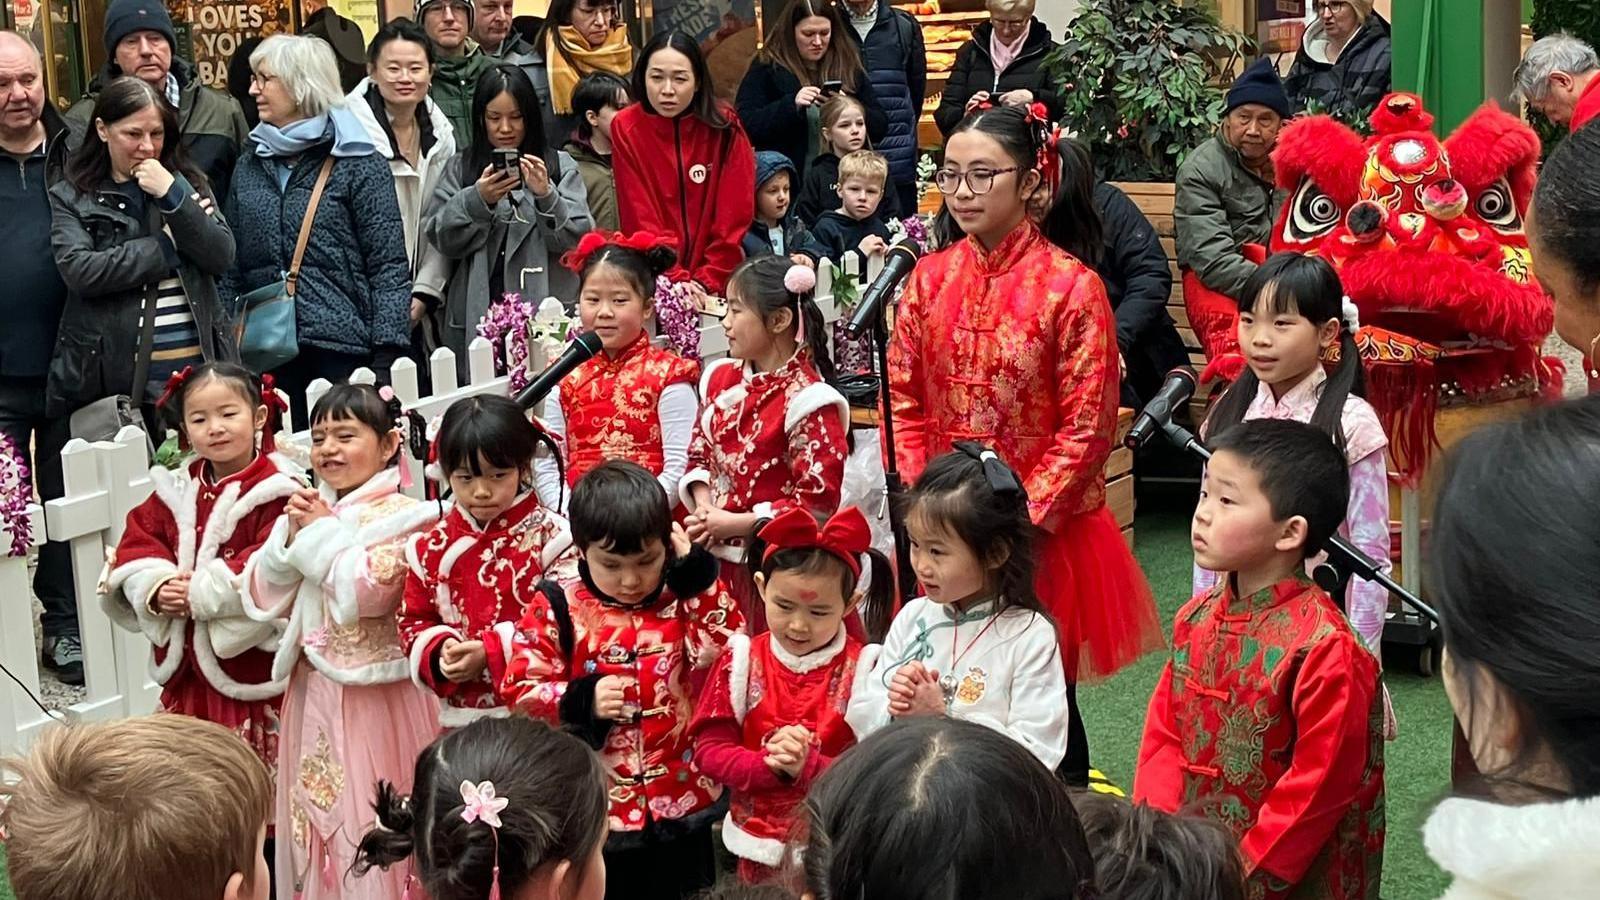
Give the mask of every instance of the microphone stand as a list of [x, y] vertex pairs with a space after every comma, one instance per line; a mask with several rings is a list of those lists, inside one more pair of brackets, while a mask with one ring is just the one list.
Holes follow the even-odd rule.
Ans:
[[[1345, 590], [1352, 576], [1378, 583], [1436, 627], [1439, 623], [1439, 616], [1433, 608], [1397, 583], [1368, 556], [1336, 534], [1329, 538], [1323, 548], [1327, 555], [1326, 561], [1317, 567], [1313, 575], [1314, 580], [1336, 600], [1342, 611], [1344, 604]], [[1192, 433], [1178, 424], [1169, 420], [1163, 424], [1163, 430], [1168, 439], [1179, 448], [1194, 454], [1204, 461], [1209, 461], [1212, 454]]]
[[874, 318], [871, 327], [875, 364], [878, 372], [881, 421], [886, 449], [885, 480], [891, 530], [895, 546], [894, 565], [897, 591], [902, 605], [914, 599], [911, 595], [916, 578], [912, 575], [909, 542], [900, 500], [906, 490], [898, 467], [887, 359], [887, 346], [890, 338], [887, 319], [889, 303], [885, 301]]

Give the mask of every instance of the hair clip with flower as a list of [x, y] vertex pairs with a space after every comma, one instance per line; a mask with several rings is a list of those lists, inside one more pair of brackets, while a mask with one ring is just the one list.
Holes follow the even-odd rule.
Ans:
[[498, 900], [501, 896], [499, 881], [500, 877], [498, 831], [502, 825], [500, 814], [509, 806], [509, 799], [496, 796], [496, 790], [492, 781], [485, 780], [474, 784], [469, 780], [464, 780], [460, 786], [463, 805], [462, 819], [467, 823], [481, 822], [489, 827], [494, 841], [494, 862], [489, 900]]

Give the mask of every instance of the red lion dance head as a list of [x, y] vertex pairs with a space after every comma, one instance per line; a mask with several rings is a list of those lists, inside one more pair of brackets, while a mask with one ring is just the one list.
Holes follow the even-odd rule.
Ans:
[[[1355, 338], [1366, 368], [1367, 394], [1388, 429], [1395, 462], [1408, 482], [1419, 477], [1435, 446], [1434, 417], [1440, 405], [1488, 403], [1560, 390], [1560, 364], [1541, 359], [1540, 346], [1553, 325], [1553, 304], [1533, 279], [1523, 221], [1533, 190], [1541, 144], [1527, 124], [1490, 104], [1482, 107], [1442, 142], [1430, 130], [1433, 120], [1415, 94], [1396, 93], [1385, 97], [1371, 117], [1374, 136], [1367, 139], [1327, 116], [1299, 118], [1285, 127], [1274, 156], [1278, 186], [1292, 193], [1273, 227], [1272, 250], [1322, 256], [1335, 267], [1362, 320]], [[1225, 335], [1228, 347], [1212, 347], [1216, 329], [1206, 339], [1208, 353], [1237, 352], [1236, 334]]]

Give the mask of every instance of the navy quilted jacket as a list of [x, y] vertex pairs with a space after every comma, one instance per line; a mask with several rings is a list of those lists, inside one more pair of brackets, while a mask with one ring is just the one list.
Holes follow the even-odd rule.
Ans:
[[[297, 336], [301, 345], [347, 354], [368, 355], [381, 348], [410, 349], [410, 268], [391, 168], [381, 155], [336, 158], [315, 218], [301, 270], [296, 297]], [[297, 237], [320, 168], [332, 142], [304, 153], [290, 173], [285, 190], [280, 191], [272, 162], [249, 152], [241, 156], [234, 173], [225, 213], [233, 228], [238, 250], [234, 266], [218, 288], [226, 300], [279, 280], [291, 261]]]
[[877, 20], [863, 42], [853, 27], [844, 28], [849, 38], [856, 41], [877, 100], [887, 116], [888, 128], [886, 136], [874, 145], [889, 161], [891, 183], [902, 184], [914, 183], [918, 156], [918, 121], [921, 115], [926, 83], [926, 53], [921, 28], [909, 13], [893, 7], [885, 0], [880, 0]]

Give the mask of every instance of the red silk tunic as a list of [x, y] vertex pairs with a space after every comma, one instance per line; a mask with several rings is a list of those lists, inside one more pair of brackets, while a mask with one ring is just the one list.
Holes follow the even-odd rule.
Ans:
[[1238, 835], [1252, 883], [1252, 897], [1377, 898], [1384, 840], [1383, 719], [1378, 664], [1326, 593], [1299, 575], [1240, 600], [1226, 581], [1190, 601], [1176, 616], [1171, 656], [1149, 705], [1133, 798], [1169, 812], [1196, 805]]
[[698, 363], [652, 345], [647, 335], [642, 335], [615, 360], [601, 352], [581, 365], [561, 383], [560, 402], [566, 425], [567, 483], [574, 487], [582, 476], [605, 460], [624, 459], [637, 463], [654, 474], [660, 474], [664, 465], [663, 439], [658, 407], [662, 392], [672, 384], [685, 384], [693, 388], [699, 373]]

